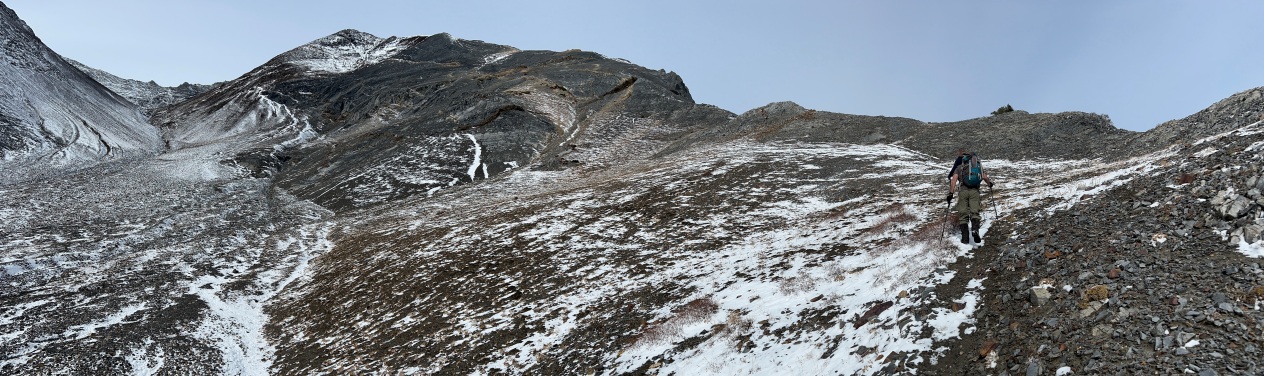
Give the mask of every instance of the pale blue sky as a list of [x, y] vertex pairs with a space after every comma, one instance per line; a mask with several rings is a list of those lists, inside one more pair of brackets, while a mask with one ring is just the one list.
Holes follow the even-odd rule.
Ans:
[[625, 59], [649, 68], [675, 71], [681, 75], [697, 100], [739, 113], [775, 101], [793, 101], [812, 109], [852, 114], [898, 116], [934, 122], [963, 120], [983, 116], [1006, 103], [1030, 112], [1082, 111], [1108, 114], [1119, 128], [1144, 131], [1162, 122], [1190, 115], [1229, 95], [1264, 85], [1264, 2], [1243, 0], [1215, 1], [1067, 1], [979, 0], [945, 1], [882, 0], [862, 1], [489, 1], [358, 1], [6, 0], [44, 42], [63, 55], [126, 78], [155, 81], [168, 87], [183, 82], [208, 83], [236, 78], [281, 52], [348, 27], [384, 37], [443, 33], [526, 49], [563, 50], [577, 48]]

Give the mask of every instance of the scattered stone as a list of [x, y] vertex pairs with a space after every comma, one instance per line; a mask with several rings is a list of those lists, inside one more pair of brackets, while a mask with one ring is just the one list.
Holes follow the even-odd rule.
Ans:
[[1090, 301], [1085, 304], [1086, 307], [1080, 310], [1079, 315], [1081, 319], [1090, 317], [1100, 309], [1104, 304], [1100, 301]]
[[978, 351], [981, 358], [989, 355], [994, 350], [999, 346], [998, 342], [994, 340], [987, 340], [984, 344]]
[[1114, 329], [1109, 325], [1103, 324], [1099, 325], [1093, 327], [1091, 331], [1091, 335], [1095, 337], [1102, 337], [1111, 335]]
[[1040, 286], [1030, 288], [1030, 300], [1033, 305], [1039, 306], [1043, 306], [1048, 303], [1052, 296], [1048, 288]]

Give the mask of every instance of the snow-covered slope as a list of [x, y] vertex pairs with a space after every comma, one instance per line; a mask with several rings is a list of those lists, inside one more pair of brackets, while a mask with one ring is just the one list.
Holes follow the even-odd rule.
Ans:
[[[5, 89], [0, 95], [0, 166], [12, 170], [70, 165], [156, 151], [161, 145], [159, 133], [136, 107], [104, 87], [47, 48], [12, 10], [0, 4], [0, 37], [6, 41], [0, 49], [0, 75], [5, 83]], [[0, 179], [13, 178], [9, 173]]]
[[413, 38], [399, 38], [395, 37], [381, 38], [358, 30], [349, 29], [321, 38], [277, 56], [268, 64], [294, 64], [312, 73], [345, 73], [369, 65], [375, 64], [393, 56], [414, 43]]
[[322, 124], [311, 119], [318, 114], [311, 108], [290, 108], [313, 95], [314, 90], [328, 90], [328, 88], [303, 88], [299, 90], [287, 90], [281, 87], [286, 83], [351, 72], [357, 68], [378, 63], [421, 41], [424, 37], [394, 38], [381, 38], [353, 30], [344, 30], [281, 54], [259, 67], [234, 80], [219, 85], [206, 94], [155, 113], [155, 122], [163, 127], [168, 146], [175, 149], [217, 142], [235, 144], [238, 151], [254, 148], [289, 147], [296, 146], [296, 139], [304, 139], [312, 134], [312, 127]]

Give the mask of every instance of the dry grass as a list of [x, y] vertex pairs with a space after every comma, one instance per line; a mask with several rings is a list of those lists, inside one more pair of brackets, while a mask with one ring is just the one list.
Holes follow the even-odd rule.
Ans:
[[779, 289], [782, 294], [789, 295], [797, 294], [812, 290], [816, 287], [819, 278], [808, 275], [802, 272], [797, 276], [784, 279], [779, 283]]
[[714, 315], [718, 310], [718, 306], [710, 297], [706, 297], [693, 300], [674, 310], [675, 318], [686, 323], [693, 323], [700, 322]]
[[646, 322], [642, 331], [632, 337], [628, 348], [635, 348], [669, 343], [681, 336], [681, 331], [685, 326], [705, 321], [718, 312], [718, 306], [709, 296], [690, 301], [674, 309], [671, 316], [657, 322]]
[[836, 262], [827, 266], [825, 270], [826, 271], [826, 275], [830, 277], [830, 279], [836, 282], [840, 282], [846, 280], [848, 274], [852, 274], [851, 272]]
[[939, 216], [913, 230], [914, 231], [904, 238], [905, 243], [933, 243], [941, 240], [945, 235], [957, 222], [956, 215], [948, 215], [946, 216]]
[[918, 220], [917, 216], [908, 211], [903, 204], [897, 203], [877, 214], [878, 219], [875, 225], [867, 229], [864, 233], [871, 236], [881, 236], [897, 230], [902, 226]]

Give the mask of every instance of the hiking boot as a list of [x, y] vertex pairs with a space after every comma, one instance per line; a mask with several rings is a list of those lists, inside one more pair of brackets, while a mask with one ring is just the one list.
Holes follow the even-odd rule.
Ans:
[[975, 243], [981, 243], [981, 238], [979, 233], [980, 221], [979, 219], [971, 219], [971, 225], [972, 229], [971, 234]]
[[959, 225], [959, 227], [961, 234], [961, 244], [970, 244], [969, 229], [968, 224], [963, 223]]

